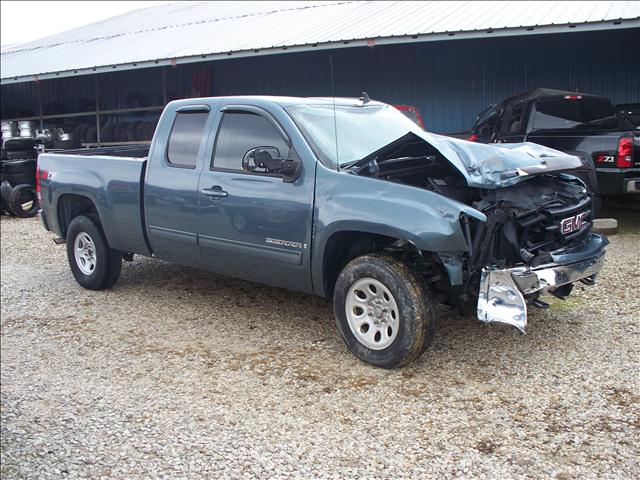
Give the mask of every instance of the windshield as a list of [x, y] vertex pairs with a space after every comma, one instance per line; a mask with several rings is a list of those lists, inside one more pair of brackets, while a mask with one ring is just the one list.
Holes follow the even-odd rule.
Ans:
[[378, 104], [358, 106], [335, 105], [335, 119], [334, 118], [334, 106], [330, 104], [316, 105], [304, 104], [286, 108], [321, 161], [331, 168], [348, 164], [361, 159], [409, 132], [422, 131], [418, 126], [396, 109], [388, 105]]
[[547, 129], [556, 129], [571, 128], [581, 124], [606, 117], [612, 116], [616, 113], [613, 106], [607, 99], [590, 98], [572, 99], [548, 100], [537, 102], [535, 115], [532, 127], [533, 130]]

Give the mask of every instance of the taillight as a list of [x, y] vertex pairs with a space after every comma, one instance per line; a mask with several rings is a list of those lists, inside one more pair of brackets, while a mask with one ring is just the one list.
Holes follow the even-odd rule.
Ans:
[[42, 199], [41, 193], [40, 178], [40, 169], [39, 165], [37, 165], [36, 170], [36, 188], [37, 198], [40, 203]]
[[632, 166], [633, 144], [633, 138], [627, 137], [621, 137], [619, 140], [616, 158], [616, 167], [621, 168], [627, 168]]
[[49, 175], [49, 172], [45, 170], [41, 170], [39, 166], [40, 165], [37, 165], [36, 170], [36, 191], [38, 200], [40, 203], [42, 199], [41, 190], [41, 180], [43, 179], [47, 179]]
[[473, 133], [466, 139], [469, 141], [476, 142], [478, 138], [477, 134]]
[[582, 96], [580, 95], [565, 95], [564, 98], [568, 100], [581, 100], [582, 98]]

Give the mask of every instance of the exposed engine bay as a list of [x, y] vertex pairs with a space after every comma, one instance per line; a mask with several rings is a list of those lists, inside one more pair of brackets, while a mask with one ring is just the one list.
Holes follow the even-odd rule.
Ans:
[[[548, 291], [561, 298], [569, 294], [573, 284], [555, 278], [548, 280], [543, 277], [545, 285], [540, 285], [540, 279], [527, 279], [538, 287], [527, 286], [522, 290], [512, 279], [511, 269], [523, 269], [524, 272], [552, 266], [554, 253], [578, 250], [591, 240], [592, 203], [584, 183], [573, 175], [554, 170], [552, 173], [523, 173], [529, 178], [509, 186], [497, 188], [469, 187], [463, 175], [435, 148], [421, 138], [406, 136], [369, 156], [353, 168], [352, 173], [378, 178], [429, 190], [470, 206], [486, 215], [486, 223], [463, 214], [459, 221], [467, 240], [468, 252], [448, 261], [451, 263], [459, 262], [462, 274], [459, 282], [455, 281], [449, 270], [449, 285], [431, 285], [452, 306], [471, 306], [477, 300], [476, 291], [480, 290], [478, 315], [481, 321], [513, 324], [523, 331], [526, 324], [526, 302], [544, 309], [545, 303], [537, 299], [541, 293]], [[519, 299], [511, 314], [504, 306], [509, 301], [500, 288], [512, 288], [511, 297]], [[497, 289], [502, 292], [491, 297], [489, 282], [504, 286]], [[503, 306], [500, 314], [492, 313], [492, 299]], [[568, 279], [576, 276], [572, 272], [561, 272]], [[434, 264], [429, 265], [429, 275], [434, 276]], [[514, 273], [521, 279], [527, 276], [519, 271]], [[588, 283], [589, 279], [576, 278]], [[557, 274], [555, 270], [547, 275]]]
[[401, 141], [397, 146], [389, 145], [382, 156], [379, 152], [364, 165], [356, 169], [355, 173], [426, 189], [469, 205], [487, 216], [487, 223], [464, 218], [464, 228], [468, 231], [470, 248], [468, 263], [469, 271], [476, 271], [486, 265], [495, 265], [503, 268], [520, 264], [538, 266], [550, 261], [550, 252], [578, 243], [588, 236], [592, 219], [591, 200], [581, 180], [563, 173], [543, 174], [533, 176], [525, 181], [506, 187], [491, 189], [469, 188], [464, 178], [437, 150], [421, 139], [417, 138], [411, 141]]

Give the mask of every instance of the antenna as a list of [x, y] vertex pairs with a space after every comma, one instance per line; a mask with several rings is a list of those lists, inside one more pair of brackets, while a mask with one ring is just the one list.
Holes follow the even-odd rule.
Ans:
[[330, 71], [331, 81], [331, 91], [333, 107], [334, 129], [335, 142], [336, 158], [337, 170], [340, 171], [340, 165], [338, 151], [338, 138], [336, 113], [335, 96], [335, 80], [334, 75], [333, 56], [331, 53], [329, 56]]

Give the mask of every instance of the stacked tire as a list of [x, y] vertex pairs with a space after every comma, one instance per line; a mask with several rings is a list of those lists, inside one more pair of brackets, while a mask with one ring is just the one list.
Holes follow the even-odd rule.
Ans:
[[35, 188], [37, 152], [34, 140], [30, 138], [17, 137], [6, 139], [3, 146], [0, 170], [1, 181], [0, 186], [0, 213], [25, 218], [36, 216], [39, 207]]
[[[100, 131], [101, 142], [106, 143], [123, 143], [141, 141], [148, 141], [152, 139], [156, 126], [156, 122], [147, 122], [141, 121], [125, 122], [110, 123], [102, 127]], [[85, 134], [85, 141], [90, 141], [92, 140]]]

